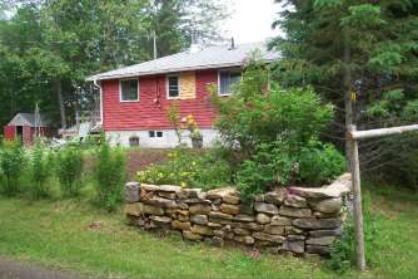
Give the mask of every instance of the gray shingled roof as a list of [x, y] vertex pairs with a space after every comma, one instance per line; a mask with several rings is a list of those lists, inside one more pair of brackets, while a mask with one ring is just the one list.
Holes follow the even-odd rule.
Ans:
[[15, 116], [8, 124], [8, 126], [26, 126], [35, 127], [35, 125], [36, 124], [37, 127], [47, 127], [49, 126], [49, 122], [45, 116], [41, 115], [40, 116], [39, 123], [35, 123], [35, 116], [35, 114], [31, 113], [19, 113], [15, 115]]
[[248, 44], [237, 45], [232, 49], [228, 46], [216, 46], [210, 47], [194, 52], [187, 51], [134, 65], [94, 75], [87, 78], [88, 81], [130, 77], [137, 76], [178, 72], [196, 70], [219, 68], [236, 67], [244, 65], [249, 57], [254, 51], [259, 50], [262, 60], [269, 62], [273, 61], [279, 58], [278, 53], [267, 50], [265, 43], [250, 43]]

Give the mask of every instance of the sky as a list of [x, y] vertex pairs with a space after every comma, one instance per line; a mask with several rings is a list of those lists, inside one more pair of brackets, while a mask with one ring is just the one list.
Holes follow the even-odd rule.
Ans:
[[257, 42], [262, 41], [269, 37], [277, 36], [281, 32], [278, 30], [272, 30], [271, 26], [273, 22], [277, 17], [277, 14], [280, 8], [280, 4], [274, 4], [274, 0], [229, 0], [230, 2], [229, 8], [231, 12], [230, 19], [226, 20], [224, 29], [227, 37], [234, 37], [235, 43], [240, 43]]

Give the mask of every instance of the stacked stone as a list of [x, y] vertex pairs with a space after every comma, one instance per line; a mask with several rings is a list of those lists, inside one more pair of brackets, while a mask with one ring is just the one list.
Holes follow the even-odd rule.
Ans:
[[185, 239], [195, 241], [208, 241], [221, 246], [226, 242], [232, 242], [248, 246], [256, 247], [274, 253], [286, 251], [296, 254], [328, 254], [330, 246], [342, 232], [342, 225], [344, 217], [344, 200], [350, 190], [350, 175], [343, 175], [331, 185], [319, 188], [304, 188], [298, 187], [280, 188], [256, 197], [252, 207], [240, 202], [239, 191], [233, 188], [223, 188], [204, 192], [200, 189], [186, 189], [176, 186], [166, 185], [158, 186], [131, 182], [126, 185], [127, 203], [125, 211], [134, 224], [145, 229], [174, 230], [180, 232]]

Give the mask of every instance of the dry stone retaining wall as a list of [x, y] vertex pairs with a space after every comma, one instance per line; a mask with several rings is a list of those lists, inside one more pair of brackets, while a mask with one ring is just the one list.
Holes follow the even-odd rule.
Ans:
[[165, 185], [160, 186], [130, 182], [126, 184], [126, 203], [125, 212], [133, 224], [147, 230], [174, 230], [180, 232], [184, 239], [195, 241], [206, 241], [222, 246], [227, 242], [232, 242], [276, 253], [287, 251], [295, 254], [317, 254], [324, 255], [329, 252], [329, 247], [342, 232], [342, 224], [345, 217], [346, 201], [350, 191], [351, 179], [350, 174], [344, 174], [330, 185], [319, 188], [308, 188], [296, 187], [280, 188], [256, 197], [252, 206], [241, 203], [239, 193], [235, 188], [225, 188], [212, 190], [205, 192], [200, 189], [188, 189], [177, 186]]

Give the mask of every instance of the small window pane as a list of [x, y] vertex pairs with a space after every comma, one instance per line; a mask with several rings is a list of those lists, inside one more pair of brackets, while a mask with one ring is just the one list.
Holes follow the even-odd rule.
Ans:
[[154, 136], [155, 138], [155, 131], [149, 131], [149, 137], [153, 138]]
[[121, 83], [121, 100], [124, 101], [134, 101], [138, 100], [138, 81], [136, 80], [122, 80]]
[[163, 137], [163, 132], [162, 131], [158, 131], [157, 133], [157, 137]]
[[139, 137], [135, 136], [129, 138], [129, 143], [131, 147], [139, 146]]
[[220, 83], [219, 94], [222, 95], [227, 95], [232, 93], [232, 89], [233, 85], [239, 82], [241, 77], [241, 76], [240, 72], [233, 71], [233, 72], [228, 71], [224, 71], [220, 73]]
[[168, 89], [169, 97], [178, 97], [179, 95], [179, 80], [177, 76], [170, 76], [168, 79]]

